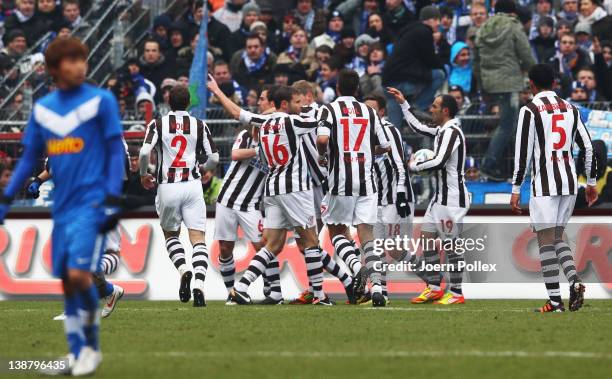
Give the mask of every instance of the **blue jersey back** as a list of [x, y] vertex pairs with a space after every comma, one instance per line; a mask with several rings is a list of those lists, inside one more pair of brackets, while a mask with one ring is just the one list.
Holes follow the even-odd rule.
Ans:
[[111, 92], [86, 84], [67, 91], [57, 90], [40, 99], [34, 106], [22, 143], [28, 145], [41, 147], [47, 153], [55, 185], [54, 194], [53, 216], [56, 222], [67, 221], [84, 210], [96, 207], [104, 201], [107, 154], [107, 141], [122, 135], [122, 131], [116, 99]]

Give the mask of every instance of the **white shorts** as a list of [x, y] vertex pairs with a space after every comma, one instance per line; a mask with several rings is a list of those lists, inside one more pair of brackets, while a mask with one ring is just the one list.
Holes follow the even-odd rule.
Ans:
[[322, 219], [325, 224], [347, 225], [349, 226], [363, 224], [376, 224], [377, 216], [377, 209], [378, 197], [376, 193], [365, 196], [348, 196], [332, 195], [329, 193], [325, 195], [322, 204]]
[[206, 228], [206, 208], [201, 183], [198, 179], [185, 182], [167, 183], [159, 185], [156, 199], [156, 208], [162, 229], [169, 231], [179, 231], [182, 221], [188, 229], [198, 230], [204, 232]]
[[441, 239], [452, 239], [457, 237], [461, 234], [463, 227], [463, 220], [468, 211], [468, 208], [454, 207], [441, 205], [432, 201], [429, 205], [427, 210], [424, 216], [421, 230], [432, 233], [437, 233]]
[[121, 236], [119, 224], [113, 229], [106, 233], [105, 251], [111, 251], [119, 253], [120, 251]]
[[313, 203], [314, 203], [312, 190], [308, 190], [284, 194], [264, 197], [265, 214], [264, 223], [264, 229], [282, 229], [291, 230], [295, 227], [310, 228], [316, 225], [315, 213]]
[[530, 217], [532, 226], [535, 231], [556, 227], [565, 227], [573, 212], [576, 199], [576, 195], [561, 195], [559, 196], [550, 196], [532, 197], [530, 198], [529, 207]]
[[229, 208], [217, 202], [216, 206], [215, 225], [214, 240], [227, 241], [236, 241], [238, 236], [238, 225], [242, 229], [247, 239], [252, 242], [260, 242], [262, 237], [263, 227], [263, 220], [261, 211], [257, 210], [245, 211], [241, 211]]
[[314, 205], [315, 215], [317, 219], [321, 219], [321, 207], [323, 199], [323, 190], [322, 186], [313, 186], [312, 191], [313, 191]]
[[392, 239], [399, 235], [400, 237], [407, 236], [412, 237], [412, 232], [414, 209], [414, 203], [409, 203], [411, 211], [411, 214], [405, 218], [401, 218], [397, 212], [396, 204], [382, 206], [378, 206], [377, 213], [377, 222], [374, 226], [374, 237], [378, 239]]

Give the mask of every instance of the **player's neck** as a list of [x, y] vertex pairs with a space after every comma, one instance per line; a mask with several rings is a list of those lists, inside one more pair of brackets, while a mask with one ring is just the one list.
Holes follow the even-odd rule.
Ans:
[[64, 93], [69, 93], [73, 91], [77, 90], [82, 87], [82, 83], [75, 86], [76, 85], [70, 85], [66, 83], [61, 81], [56, 81], [56, 86], [58, 90]]

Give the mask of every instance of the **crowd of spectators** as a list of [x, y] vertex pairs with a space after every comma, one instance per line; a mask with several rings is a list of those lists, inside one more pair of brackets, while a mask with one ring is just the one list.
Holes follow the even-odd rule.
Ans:
[[[168, 112], [168, 91], [177, 84], [189, 84], [189, 72], [198, 40], [201, 22], [207, 22], [208, 50], [207, 54], [208, 70], [213, 74], [224, 93], [243, 106], [255, 106], [260, 88], [266, 84], [288, 84], [304, 79], [318, 83], [319, 102], [328, 103], [336, 97], [335, 88], [337, 72], [344, 67], [355, 69], [360, 74], [362, 95], [376, 92], [384, 94], [386, 85], [400, 89], [417, 110], [426, 111], [436, 92], [451, 93], [460, 102], [460, 115], [497, 114], [500, 120], [492, 132], [492, 139], [481, 167], [483, 174], [491, 178], [507, 177], [499, 163], [514, 131], [519, 106], [526, 101], [524, 73], [536, 62], [550, 63], [558, 74], [558, 96], [578, 102], [611, 101], [612, 94], [612, 0], [289, 0], [292, 4], [275, 0], [188, 0], [183, 12], [157, 15], [147, 38], [138, 45], [138, 53], [101, 85], [116, 93], [124, 120], [141, 120]], [[0, 20], [3, 24], [2, 48], [0, 52], [0, 98], [10, 90], [24, 71], [38, 71], [31, 80], [45, 80], [42, 53], [46, 44], [33, 54], [34, 58], [14, 69], [24, 52], [50, 31], [54, 36], [72, 33], [82, 37], [92, 26], [80, 17], [92, 3], [81, 0], [17, 0], [1, 2]], [[388, 101], [388, 117], [395, 125], [401, 125], [401, 113], [394, 101]], [[18, 110], [27, 99], [22, 95], [15, 97], [8, 106]], [[217, 106], [217, 99], [209, 94], [208, 107]]]

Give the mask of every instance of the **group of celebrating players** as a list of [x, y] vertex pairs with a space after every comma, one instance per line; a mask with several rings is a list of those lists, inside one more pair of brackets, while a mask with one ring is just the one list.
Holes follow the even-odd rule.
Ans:
[[[207, 86], [231, 116], [250, 126], [239, 132], [232, 150], [232, 160], [217, 201], [215, 237], [220, 247], [220, 270], [229, 294], [227, 304], [252, 304], [247, 288], [262, 274], [264, 278], [265, 304], [282, 304], [278, 258], [290, 230], [296, 234], [297, 243], [305, 258], [309, 287], [294, 303], [332, 306], [332, 302], [323, 290], [323, 268], [343, 283], [349, 302], [385, 306], [388, 301], [384, 271], [376, 270], [382, 257], [374, 252], [373, 239], [412, 234], [414, 199], [408, 172], [434, 171], [436, 190], [423, 219], [421, 239], [452, 239], [459, 236], [464, 218], [471, 204], [464, 180], [466, 144], [457, 115], [457, 104], [450, 95], [437, 96], [429, 109], [435, 126], [423, 125], [413, 116], [400, 90], [387, 89], [400, 105], [410, 129], [433, 139], [434, 151], [425, 159], [406, 159], [400, 132], [384, 118], [385, 97], [368, 94], [362, 103], [356, 99], [360, 77], [353, 70], [341, 70], [337, 85], [338, 99], [320, 107], [314, 100], [313, 87], [303, 80], [290, 87], [265, 87], [260, 96], [260, 115], [243, 110], [224, 95], [211, 76]], [[116, 227], [121, 206], [121, 179], [124, 175], [126, 150], [116, 101], [110, 92], [85, 83], [88, 49], [77, 38], [59, 38], [50, 44], [45, 54], [46, 65], [58, 89], [36, 102], [23, 139], [24, 151], [8, 187], [0, 197], [0, 222], [4, 221], [9, 205], [44, 153], [48, 156], [49, 172], [55, 177], [52, 246], [53, 274], [62, 280], [64, 291], [64, 325], [69, 348], [67, 366], [53, 372], [78, 376], [93, 374], [102, 360], [99, 344], [99, 298], [105, 298], [107, 317], [124, 291], [106, 281], [103, 274], [117, 269], [117, 251], [104, 255], [105, 239]], [[570, 281], [570, 311], [580, 309], [585, 289], [577, 275], [571, 250], [563, 238], [564, 227], [572, 213], [578, 187], [572, 150], [575, 143], [585, 151], [586, 194], [589, 204], [596, 202], [595, 177], [596, 168], [590, 138], [575, 108], [552, 93], [554, 74], [548, 65], [536, 65], [528, 72], [534, 100], [521, 109], [516, 140], [515, 167], [511, 205], [520, 214], [519, 191], [527, 172], [531, 168], [530, 217], [539, 242], [542, 271], [550, 299], [538, 312], [564, 312], [559, 285], [559, 266]], [[188, 88], [177, 86], [170, 93], [171, 112], [149, 123], [139, 158], [141, 180], [146, 189], [158, 185], [156, 205], [169, 256], [180, 275], [179, 299], [187, 303], [193, 294], [194, 306], [205, 306], [204, 286], [209, 260], [205, 237], [206, 213], [198, 169], [213, 169], [220, 159], [207, 125], [187, 113], [190, 101]], [[449, 275], [446, 294], [441, 287], [441, 271], [415, 271], [428, 286], [412, 303], [463, 304], [461, 254], [446, 250]], [[257, 251], [238, 283], [234, 280], [235, 268], [232, 254], [239, 226]], [[420, 268], [419, 259], [434, 265], [440, 262], [440, 251], [431, 248], [420, 257], [409, 251], [386, 251], [390, 259], [409, 262]], [[325, 223], [336, 253], [345, 265], [320, 248], [318, 232]], [[182, 222], [186, 225], [192, 248], [191, 270], [187, 265], [185, 249], [178, 238]], [[151, 151], [158, 153], [155, 176], [148, 171]], [[29, 190], [35, 193], [46, 174], [30, 184]], [[353, 240], [350, 228], [355, 226], [359, 242]]]

